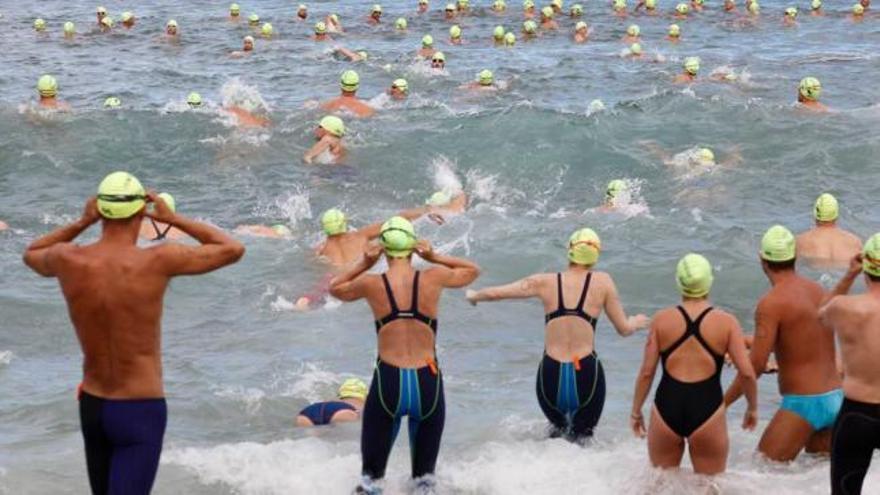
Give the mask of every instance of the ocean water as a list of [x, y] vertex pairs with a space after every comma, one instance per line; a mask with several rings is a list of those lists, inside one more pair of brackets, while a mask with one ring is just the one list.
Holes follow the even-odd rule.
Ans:
[[[169, 423], [156, 494], [344, 494], [357, 483], [359, 470], [359, 424], [308, 431], [292, 427], [295, 413], [307, 403], [331, 397], [340, 380], [353, 376], [369, 379], [376, 343], [367, 305], [336, 303], [304, 315], [290, 305], [325, 275], [310, 255], [320, 236], [316, 218], [328, 207], [342, 207], [359, 227], [420, 203], [438, 188], [460, 187], [472, 197], [472, 209], [441, 227], [421, 221], [418, 232], [447, 252], [475, 259], [484, 270], [476, 288], [564, 267], [565, 239], [576, 227], [591, 226], [604, 240], [599, 268], [613, 274], [628, 311], [649, 313], [676, 302], [674, 263], [689, 250], [704, 253], [717, 269], [713, 302], [733, 312], [750, 331], [755, 301], [768, 286], [756, 260], [760, 234], [777, 222], [799, 231], [810, 227], [813, 200], [824, 190], [838, 195], [843, 225], [865, 238], [879, 228], [870, 215], [877, 199], [880, 109], [872, 83], [880, 74], [880, 25], [875, 13], [855, 24], [846, 16], [847, 4], [827, 2], [825, 18], [811, 18], [804, 0], [797, 27], [782, 27], [781, 14], [790, 3], [767, 0], [758, 23], [744, 26], [710, 0], [706, 11], [682, 22], [683, 42], [673, 46], [663, 39], [674, 2], [659, 1], [662, 16], [611, 17], [605, 2], [584, 2], [593, 37], [587, 45], [570, 44], [571, 20], [561, 19], [562, 32], [510, 49], [494, 48], [488, 40], [495, 24], [518, 30], [520, 3], [513, 0], [505, 17], [489, 14], [489, 0], [471, 0], [479, 12], [461, 21], [467, 45], [450, 47], [437, 0], [428, 16], [414, 16], [416, 1], [385, 2], [386, 27], [372, 28], [363, 23], [370, 2], [359, 0], [311, 2], [312, 17], [337, 11], [349, 32], [335, 43], [372, 54], [367, 63], [351, 64], [333, 58], [330, 46], [309, 41], [310, 25], [293, 21], [295, 4], [278, 0], [242, 1], [243, 16], [253, 11], [274, 24], [277, 36], [243, 60], [228, 57], [250, 29], [225, 21], [226, 2], [104, 2], [113, 16], [132, 8], [140, 22], [132, 31], [93, 32], [95, 2], [50, 0], [15, 4], [2, 0], [0, 12], [0, 219], [11, 225], [0, 240], [0, 494], [86, 493], [88, 489], [74, 390], [80, 379], [80, 352], [56, 282], [30, 273], [19, 259], [33, 238], [75, 218], [102, 176], [117, 169], [130, 170], [149, 187], [174, 193], [181, 212], [231, 230], [239, 225], [285, 223], [295, 235], [284, 241], [242, 237], [249, 251], [241, 263], [210, 275], [174, 281], [165, 300], [164, 357]], [[650, 469], [645, 442], [632, 437], [626, 424], [645, 334], [620, 339], [603, 317], [598, 326], [597, 348], [607, 371], [608, 399], [595, 443], [585, 449], [547, 438], [534, 395], [534, 379], [542, 348], [543, 320], [537, 301], [468, 306], [461, 291], [449, 291], [441, 304], [439, 350], [447, 378], [448, 419], [437, 473], [440, 493], [753, 494], [827, 494], [828, 461], [806, 456], [787, 466], [769, 465], [754, 456], [755, 444], [779, 401], [773, 376], [761, 379], [759, 432], [741, 432], [742, 402], [728, 412], [731, 446], [728, 473], [711, 481], [692, 475], [686, 458], [681, 473]], [[343, 167], [305, 166], [300, 158], [313, 141], [317, 102], [337, 95], [339, 74], [348, 67], [359, 70], [363, 97], [377, 96], [397, 77], [407, 77], [413, 95], [403, 104], [386, 103], [372, 120], [348, 120], [350, 156]], [[32, 110], [35, 80], [46, 71], [55, 74], [72, 114], [48, 116]], [[238, 130], [216, 107], [231, 101], [246, 101], [265, 110], [273, 125], [258, 131]], [[740, 76], [737, 83], [671, 84], [685, 56], [701, 56], [703, 75], [727, 68]], [[813, 114], [795, 107], [797, 82], [808, 74], [820, 78], [831, 114]], [[431, 33], [448, 58], [447, 74], [436, 76], [411, 60], [423, 34]], [[636, 191], [627, 207], [615, 215], [596, 212], [608, 180], [626, 178]], [[403, 432], [389, 465], [387, 493], [406, 493], [410, 464]], [[487, 67], [508, 87], [496, 95], [474, 98], [458, 88]], [[644, 51], [657, 62], [622, 60], [620, 38], [631, 21], [641, 25]], [[721, 165], [698, 173], [676, 165], [691, 149], [712, 147]], [[168, 18], [179, 21], [183, 40], [175, 46], [158, 40]], [[192, 112], [181, 103], [191, 90], [208, 100], [207, 109]], [[61, 23], [74, 20], [80, 33], [72, 42], [60, 38]], [[100, 104], [111, 94], [123, 99], [123, 109], [106, 112]], [[403, 14], [410, 20], [407, 34], [393, 33], [389, 24]], [[37, 16], [49, 21], [49, 33], [37, 36], [29, 27]], [[875, 470], [866, 481], [865, 494], [880, 491], [880, 475]], [[839, 273], [805, 270], [829, 286]], [[605, 111], [589, 112], [594, 99], [602, 99]]]

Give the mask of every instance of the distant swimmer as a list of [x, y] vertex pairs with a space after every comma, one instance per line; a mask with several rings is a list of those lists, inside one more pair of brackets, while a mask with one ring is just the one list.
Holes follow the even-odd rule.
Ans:
[[616, 179], [609, 182], [606, 188], [604, 200], [603, 204], [599, 207], [599, 211], [604, 212], [608, 212], [613, 211], [622, 205], [625, 199], [628, 199], [629, 193], [629, 188], [625, 181], [618, 179]]
[[796, 18], [797, 20], [798, 11], [796, 7], [789, 7], [785, 9], [783, 16], [783, 25], [787, 26], [792, 27], [797, 25]]
[[196, 92], [192, 92], [188, 94], [186, 101], [187, 106], [192, 109], [197, 109], [202, 107], [203, 103], [202, 96]]
[[33, 28], [35, 32], [40, 33], [44, 33], [46, 29], [46, 22], [45, 20], [41, 18], [37, 18], [34, 22], [33, 24]]
[[308, 16], [308, 10], [307, 6], [303, 4], [299, 4], [297, 10], [296, 16], [297, 20], [303, 21], [307, 20]]
[[46, 74], [40, 77], [37, 83], [37, 90], [39, 97], [38, 105], [42, 108], [64, 111], [70, 111], [71, 107], [65, 102], [58, 100], [58, 83], [54, 76]]
[[533, 0], [525, 0], [523, 4], [523, 15], [525, 19], [530, 20], [536, 18], [537, 14], [535, 10], [536, 8], [535, 4]]
[[575, 43], [586, 43], [589, 38], [589, 29], [587, 23], [583, 21], [578, 21], [575, 26], [575, 30], [573, 38]]
[[532, 20], [528, 20], [523, 23], [522, 30], [523, 38], [526, 40], [530, 40], [536, 38], [538, 35], [538, 26], [536, 22]]
[[[408, 417], [411, 457], [411, 474], [416, 483], [417, 493], [430, 492], [434, 484], [433, 478], [445, 422], [445, 396], [441, 369], [436, 356], [439, 299], [444, 289], [466, 287], [479, 276], [480, 268], [468, 260], [437, 253], [428, 241], [418, 239], [412, 224], [404, 218], [394, 217], [382, 225], [379, 236], [379, 244], [371, 243], [365, 248], [360, 261], [347, 272], [333, 279], [330, 288], [331, 295], [345, 302], [366, 299], [374, 315], [378, 344], [378, 354], [373, 379], [364, 408], [361, 440], [362, 464], [362, 481], [354, 493], [381, 494], [380, 480], [384, 478], [388, 460], [403, 417]], [[375, 265], [384, 250], [389, 270], [379, 275], [365, 273]], [[412, 263], [413, 253], [434, 266], [423, 270], [413, 270]]]
[[700, 59], [697, 57], [687, 57], [683, 64], [683, 72], [679, 74], [675, 77], [674, 82], [679, 84], [683, 84], [695, 82], [700, 68]]
[[[833, 297], [820, 311], [820, 316], [825, 324], [837, 335], [842, 363], [844, 400], [834, 426], [830, 466], [832, 495], [854, 495], [862, 493], [864, 478], [870, 466], [874, 451], [880, 448], [880, 362], [877, 358], [880, 354], [880, 234], [874, 234], [865, 245], [863, 253], [854, 257], [849, 270], [832, 293]], [[864, 273], [866, 293], [858, 295], [846, 295], [860, 273]]]
[[466, 15], [470, 13], [470, 5], [469, 0], [457, 0], [456, 7], [458, 15]]
[[505, 0], [495, 0], [493, 3], [491, 8], [492, 12], [498, 15], [504, 14], [507, 10], [507, 4]]
[[328, 33], [328, 29], [326, 23], [322, 21], [318, 21], [314, 26], [314, 34], [311, 38], [315, 41], [332, 41]]
[[136, 22], [136, 18], [133, 13], [127, 11], [122, 13], [121, 18], [121, 24], [127, 29], [134, 27]]
[[253, 29], [257, 29], [259, 27], [260, 23], [260, 17], [259, 15], [255, 13], [251, 13], [248, 17], [248, 23], [249, 27]]
[[498, 25], [493, 30], [492, 39], [495, 46], [502, 46], [504, 42], [504, 37], [506, 32], [504, 26]]
[[248, 54], [254, 50], [254, 37], [249, 35], [244, 37], [242, 50], [238, 51], [234, 51], [229, 55], [235, 58], [242, 57]]
[[462, 31], [461, 27], [457, 25], [452, 25], [454, 26], [450, 27], [449, 34], [450, 35], [449, 42], [452, 45], [461, 45], [463, 41], [462, 38]]
[[540, 27], [545, 30], [557, 30], [559, 27], [558, 23], [554, 20], [554, 10], [550, 7], [544, 7], [541, 11], [541, 20]]
[[644, 53], [642, 47], [640, 43], [632, 43], [629, 48], [623, 51], [622, 56], [626, 58], [637, 60], [645, 60]]
[[627, 27], [626, 33], [622, 39], [623, 42], [627, 44], [640, 43], [641, 39], [640, 36], [641, 32], [639, 26], [635, 24], [632, 24]]
[[236, 3], [232, 3], [229, 8], [229, 15], [228, 17], [230, 21], [236, 21], [240, 20], [240, 6]]
[[836, 198], [827, 192], [817, 198], [813, 214], [815, 221], [815, 227], [797, 236], [797, 251], [803, 258], [820, 263], [830, 263], [834, 265], [844, 265], [862, 250], [862, 242], [857, 236], [841, 228], [837, 224], [839, 213], [839, 206]]
[[826, 112], [829, 108], [819, 101], [820, 95], [821, 97], [822, 87], [820, 81], [814, 77], [807, 77], [802, 79], [798, 88], [798, 103], [805, 108], [821, 112]]
[[[175, 228], [169, 224], [158, 221], [151, 217], [146, 216], [143, 220], [139, 232], [139, 238], [152, 241], [175, 240], [185, 239], [187, 237], [185, 233], [179, 229]], [[173, 213], [176, 213], [176, 203], [174, 197], [168, 193], [161, 193], [156, 196], [163, 200], [168, 209]]]
[[702, 12], [704, 9], [704, 0], [691, 0], [691, 5], [695, 12]]
[[234, 230], [235, 234], [256, 237], [280, 239], [284, 239], [292, 237], [293, 233], [288, 226], [281, 224], [275, 224], [270, 226], [262, 225], [239, 225]]
[[431, 60], [431, 68], [436, 72], [442, 72], [445, 68], [446, 58], [444, 52], [437, 51], [432, 55]]
[[428, 12], [429, 6], [429, 0], [419, 0], [417, 7], [417, 13], [420, 14], [424, 14]]
[[476, 75], [476, 80], [464, 86], [467, 89], [475, 91], [496, 91], [500, 88], [495, 83], [493, 74], [489, 69], [484, 69]]
[[335, 53], [347, 58], [353, 62], [359, 62], [368, 60], [369, 57], [368, 52], [362, 50], [358, 51], [353, 51], [344, 47], [335, 47]]
[[437, 191], [425, 203], [434, 210], [431, 211], [445, 216], [452, 214], [460, 214], [466, 212], [468, 201], [468, 196], [463, 192], [459, 192], [452, 194], [442, 191]]
[[408, 23], [406, 19], [402, 17], [398, 18], [395, 22], [395, 29], [398, 33], [405, 34], [408, 28]]
[[391, 98], [391, 99], [399, 101], [406, 100], [409, 94], [409, 88], [407, 80], [402, 78], [394, 80], [388, 90], [388, 94]]
[[382, 9], [381, 5], [377, 4], [371, 8], [370, 13], [367, 19], [367, 22], [372, 25], [376, 25], [380, 24], [381, 20], [382, 13]]
[[580, 4], [574, 4], [570, 9], [570, 11], [569, 16], [573, 19], [580, 18], [583, 16], [584, 10], [582, 5]]
[[656, 15], [656, 0], [639, 0], [639, 1], [635, 8], [634, 7], [634, 12], [638, 12], [643, 6], [648, 14], [649, 15]]
[[[649, 456], [653, 467], [666, 468], [679, 468], [686, 444], [695, 473], [712, 475], [724, 472], [726, 468], [729, 444], [721, 377], [726, 352], [730, 355], [739, 372], [738, 379], [744, 389], [748, 404], [742, 423], [743, 430], [754, 430], [758, 421], [756, 377], [749, 359], [739, 322], [730, 313], [713, 307], [708, 300], [713, 281], [712, 266], [704, 256], [691, 253], [682, 258], [677, 265], [676, 280], [681, 296], [681, 304], [658, 311], [653, 317], [641, 367], [636, 379], [630, 424], [635, 436], [644, 437], [647, 432]], [[656, 390], [649, 426], [646, 433], [642, 408], [652, 386], [658, 362], [662, 363], [662, 378]]]
[[454, 20], [456, 18], [457, 12], [455, 4], [450, 3], [445, 6], [444, 13], [444, 19], [448, 21]]
[[260, 33], [263, 39], [271, 39], [274, 35], [274, 26], [270, 23], [266, 22], [261, 26]]
[[690, 12], [690, 7], [687, 3], [681, 2], [676, 5], [675, 10], [674, 18], [676, 19], [683, 20], [687, 19]]
[[70, 21], [66, 21], [63, 26], [63, 34], [66, 40], [73, 39], [76, 35], [76, 27], [74, 23]]
[[178, 25], [177, 21], [172, 19], [167, 22], [165, 28], [165, 33], [168, 38], [176, 39], [178, 37], [179, 33]]
[[[724, 0], [723, 8], [726, 13], [735, 13], [737, 10], [735, 0]], [[816, 0], [814, 1], [818, 1], [820, 0]]]
[[504, 46], [510, 48], [510, 47], [514, 47], [516, 43], [516, 35], [512, 32], [507, 32], [504, 37]]
[[614, 0], [612, 4], [612, 10], [614, 14], [618, 17], [627, 17], [627, 7], [626, 0]]
[[104, 17], [108, 15], [108, 12], [106, 8], [102, 6], [98, 6], [96, 10], [96, 14], [97, 22], [99, 28]]
[[422, 46], [417, 53], [417, 56], [424, 59], [430, 59], [437, 51], [434, 47], [434, 41], [432, 35], [425, 35], [422, 39]]
[[865, 8], [861, 3], [857, 3], [852, 6], [851, 13], [851, 17], [854, 22], [861, 22], [864, 18]]
[[681, 32], [679, 24], [671, 24], [668, 28], [667, 36], [667, 40], [672, 41], [670, 42], [676, 43], [680, 41], [681, 37]]
[[265, 109], [260, 107], [249, 109], [249, 105], [230, 103], [222, 109], [229, 114], [235, 117], [235, 125], [241, 128], [262, 128], [269, 127], [271, 123], [270, 119], [265, 115], [261, 115]]
[[113, 18], [108, 15], [104, 17], [101, 21], [100, 28], [101, 33], [107, 33], [111, 31], [115, 24]]
[[[218, 229], [173, 213], [161, 198], [147, 192], [135, 177], [124, 172], [117, 172], [107, 176], [99, 185], [97, 197], [88, 200], [81, 218], [32, 242], [23, 255], [25, 264], [41, 276], [58, 278], [83, 355], [83, 379], [78, 389], [79, 411], [90, 485], [93, 493], [145, 494], [150, 492], [158, 469], [167, 419], [167, 411], [162, 377], [161, 328], [164, 295], [171, 279], [177, 276], [204, 274], [236, 262], [244, 255], [245, 247]], [[137, 247], [138, 234], [144, 215], [179, 229], [199, 242], [198, 247], [163, 242], [144, 249]], [[72, 242], [83, 232], [99, 221], [103, 227], [99, 238], [95, 243], [80, 245]], [[146, 211], [147, 203], [152, 203], [154, 210]]]
[[332, 33], [344, 33], [344, 30], [338, 15], [334, 13], [329, 15], [325, 18], [325, 23], [328, 31]]
[[824, 12], [823, 8], [822, 0], [811, 0], [811, 16], [824, 16]]
[[[786, 462], [795, 459], [801, 450], [806, 449], [807, 453], [830, 452], [831, 430], [843, 398], [840, 379], [835, 360], [835, 344], [833, 334], [820, 323], [818, 310], [826, 295], [820, 285], [797, 274], [795, 269], [796, 257], [796, 242], [794, 236], [784, 227], [778, 225], [769, 229], [762, 238], [760, 257], [763, 270], [773, 286], [759, 301], [755, 313], [755, 336], [750, 355], [753, 368], [759, 376], [766, 367], [769, 354], [774, 351], [778, 364], [778, 384], [782, 399], [781, 406], [766, 428], [757, 449], [770, 460]], [[732, 383], [725, 396], [725, 403], [729, 406], [739, 398], [742, 392], [742, 382], [738, 379]]]
[[358, 117], [366, 118], [375, 114], [375, 109], [370, 106], [358, 98], [356, 94], [359, 87], [359, 76], [357, 72], [353, 70], [347, 70], [341, 74], [340, 80], [341, 95], [338, 97], [321, 104], [321, 109], [330, 112], [346, 111], [351, 113]]
[[338, 423], [354, 422], [359, 420], [363, 411], [368, 391], [366, 384], [360, 379], [352, 378], [343, 382], [338, 391], [337, 396], [338, 400], [314, 403], [300, 411], [296, 419], [296, 425], [302, 427], [320, 426]]
[[563, 0], [552, 0], [550, 6], [552, 8], [554, 15], [562, 15], [563, 13]]
[[536, 390], [538, 402], [544, 414], [553, 426], [552, 436], [564, 436], [573, 441], [580, 442], [592, 436], [604, 408], [606, 386], [603, 367], [595, 350], [596, 326], [598, 318], [604, 309], [620, 336], [629, 336], [650, 322], [644, 314], [627, 317], [610, 274], [593, 270], [601, 253], [601, 241], [593, 230], [586, 228], [574, 232], [568, 242], [568, 268], [564, 272], [535, 274], [507, 285], [467, 291], [466, 298], [475, 305], [481, 302], [511, 299], [538, 298], [543, 302], [546, 323], [545, 332], [544, 356], [539, 366]]
[[335, 164], [341, 162], [346, 154], [346, 150], [342, 143], [342, 139], [346, 131], [344, 123], [339, 117], [330, 115], [323, 117], [315, 131], [315, 137], [317, 141], [304, 155], [303, 159], [307, 164], [311, 164], [317, 159], [319, 163], [330, 164]]

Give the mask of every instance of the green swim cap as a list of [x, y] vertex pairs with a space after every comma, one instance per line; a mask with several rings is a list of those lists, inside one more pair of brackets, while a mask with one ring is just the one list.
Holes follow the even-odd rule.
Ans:
[[714, 277], [712, 267], [708, 260], [700, 254], [690, 253], [685, 256], [679, 261], [676, 271], [676, 283], [681, 294], [686, 297], [695, 298], [699, 298], [707, 296], [710, 292]]
[[432, 61], [440, 61], [445, 63], [446, 59], [444, 53], [439, 51], [437, 53], [436, 51], [432, 57]]
[[120, 171], [112, 173], [105, 177], [98, 187], [97, 196], [97, 207], [100, 214], [106, 219], [125, 219], [133, 216], [143, 209], [145, 205], [146, 193], [142, 185], [138, 179], [129, 173]]
[[611, 204], [621, 193], [626, 191], [628, 188], [625, 182], [619, 179], [614, 180], [610, 181], [606, 188], [605, 197], [605, 202]]
[[273, 35], [274, 29], [272, 25], [272, 24], [267, 22], [262, 25], [261, 30], [261, 34], [265, 37], [270, 37]]
[[33, 26], [36, 31], [44, 31], [46, 27], [46, 21], [41, 18], [37, 18], [34, 22]]
[[287, 226], [280, 224], [275, 224], [270, 227], [277, 235], [283, 237], [288, 237], [292, 236], [292, 232]]
[[63, 26], [63, 30], [66, 35], [70, 35], [75, 34], [75, 26], [74, 22], [66, 21]]
[[700, 68], [700, 59], [697, 57], [686, 57], [683, 67], [687, 73], [696, 76]]
[[419, 5], [427, 5], [429, 4], [429, 0], [419, 0]]
[[174, 197], [170, 193], [165, 192], [158, 194], [158, 197], [162, 199], [166, 205], [172, 212], [176, 212], [176, 202]]
[[880, 234], [875, 234], [864, 244], [863, 255], [863, 271], [871, 276], [880, 277]]
[[656, 0], [645, 0], [645, 5], [648, 10], [654, 10], [656, 7]]
[[785, 9], [785, 16], [793, 18], [796, 18], [798, 12], [796, 7], [789, 7]]
[[626, 9], [626, 1], [624, 0], [614, 0], [613, 7], [614, 10], [618, 11], [622, 11]]
[[575, 31], [585, 30], [589, 29], [587, 23], [583, 21], [580, 21], [576, 23], [575, 27]]
[[333, 208], [324, 213], [321, 218], [322, 229], [327, 236], [333, 236], [346, 233], [348, 229], [347, 219], [344, 213], [340, 209]]
[[360, 59], [364, 60], [368, 59], [368, 53], [365, 51], [358, 51], [357, 54], [362, 58]]
[[776, 225], [767, 230], [762, 239], [761, 248], [761, 258], [766, 261], [771, 262], [785, 262], [795, 259], [796, 255], [796, 241], [794, 235], [786, 228], [780, 225]]
[[563, 1], [561, 0], [552, 0], [551, 3], [551, 5], [556, 7], [560, 9], [562, 9], [563, 5]]
[[632, 43], [629, 49], [629, 53], [632, 55], [639, 55], [643, 54], [641, 45], [638, 43]]
[[507, 6], [505, 1], [503, 0], [496, 0], [493, 4], [493, 10], [498, 11], [502, 11], [506, 10]]
[[234, 3], [230, 5], [229, 10], [231, 15], [238, 16], [240, 13], [240, 6], [236, 3]]
[[166, 24], [166, 28], [169, 27], [173, 27], [177, 28], [178, 26], [178, 24], [176, 20], [170, 19]]
[[330, 20], [334, 22], [335, 23], [339, 23], [339, 17], [338, 15], [334, 13], [329, 16]]
[[259, 24], [260, 18], [256, 13], [251, 13], [248, 18], [249, 24], [254, 25], [255, 25]]
[[119, 108], [121, 105], [121, 100], [117, 97], [112, 97], [112, 96], [105, 99], [104, 106], [106, 108]]
[[358, 90], [359, 84], [359, 76], [357, 72], [353, 70], [347, 70], [342, 73], [340, 80], [340, 85], [342, 90], [348, 92], [354, 92]]
[[857, 16], [860, 16], [864, 14], [864, 7], [859, 3], [857, 3], [853, 5], [852, 9], [852, 13]]
[[325, 22], [321, 21], [320, 21], [315, 24], [314, 28], [314, 32], [319, 35], [324, 34], [326, 34], [327, 28]]
[[57, 95], [57, 91], [58, 87], [56, 79], [51, 75], [46, 74], [40, 77], [37, 84], [37, 90], [41, 97], [54, 97]]
[[448, 205], [452, 199], [450, 195], [443, 191], [438, 191], [433, 194], [426, 202], [427, 205], [436, 207], [440, 207]]
[[541, 15], [546, 18], [551, 19], [553, 18], [554, 10], [550, 7], [545, 7], [541, 9]]
[[820, 0], [812, 0], [811, 3], [811, 9], [813, 10], [817, 10], [821, 9], [822, 5], [822, 1]]
[[584, 228], [573, 233], [569, 239], [568, 254], [568, 260], [577, 265], [590, 266], [594, 265], [598, 260], [601, 249], [601, 242], [597, 234], [592, 229]]
[[535, 7], [535, 4], [533, 0], [525, 0], [523, 4], [524, 11]]
[[581, 4], [575, 4], [571, 7], [570, 12], [570, 14], [575, 16], [579, 16], [583, 14], [583, 8]]
[[748, 6], [748, 11], [753, 14], [756, 15], [758, 14], [760, 10], [760, 6], [757, 0], [752, 0], [752, 1]]
[[668, 35], [671, 37], [679, 37], [680, 35], [680, 26], [676, 24], [673, 24], [669, 26], [668, 31]]
[[408, 93], [408, 83], [406, 79], [401, 78], [394, 80], [392, 83], [392, 87], [397, 89], [405, 93]]
[[523, 32], [527, 34], [535, 34], [537, 30], [537, 25], [534, 21], [530, 20], [528, 20], [524, 22], [523, 27]]
[[628, 27], [626, 32], [628, 36], [634, 37], [638, 37], [640, 34], [640, 29], [638, 25], [633, 24], [629, 26]]
[[383, 224], [381, 228], [380, 243], [383, 247], [387, 256], [393, 258], [399, 258], [408, 257], [412, 252], [416, 244], [417, 239], [413, 225], [409, 220], [396, 215]]
[[480, 85], [485, 86], [491, 86], [493, 83], [494, 77], [492, 72], [488, 69], [484, 69], [477, 75], [477, 79]]
[[434, 41], [432, 36], [430, 35], [424, 35], [422, 39], [422, 43], [423, 47], [429, 47], [433, 45]]
[[453, 25], [450, 29], [449, 31], [450, 35], [450, 38], [454, 39], [458, 39], [462, 36], [462, 31], [461, 27], [457, 25]]
[[133, 13], [132, 13], [128, 11], [122, 13], [121, 17], [121, 21], [123, 22], [127, 22], [131, 21], [134, 17]]
[[395, 21], [395, 25], [396, 29], [401, 30], [406, 30], [407, 28], [407, 20], [404, 18], [399, 18]]
[[342, 137], [345, 133], [345, 128], [344, 123], [341, 118], [331, 115], [323, 117], [319, 123], [319, 127], [323, 128], [324, 130], [337, 137]]
[[837, 199], [832, 195], [828, 193], [824, 193], [817, 198], [814, 210], [814, 217], [817, 221], [828, 222], [836, 220], [839, 215], [839, 207]]
[[516, 42], [516, 37], [514, 33], [510, 32], [509, 32], [505, 34], [504, 38], [504, 42], [506, 46], [514, 46]]
[[101, 6], [99, 6], [98, 8], [97, 6], [96, 12], [97, 14], [101, 14], [105, 15], [107, 14], [107, 10], [105, 7]]
[[497, 41], [502, 41], [504, 37], [505, 33], [505, 30], [503, 26], [496, 26], [493, 31], [493, 38]]
[[366, 400], [368, 389], [364, 382], [355, 378], [345, 380], [338, 390], [338, 399], [353, 399]]
[[469, 4], [469, 0], [458, 0], [458, 4], [463, 7], [467, 7]]
[[680, 14], [684, 15], [689, 13], [689, 5], [685, 3], [678, 3], [676, 7], [676, 11]]
[[106, 27], [107, 28], [111, 28], [114, 26], [114, 22], [112, 18], [113, 17], [107, 16], [103, 17], [101, 21], [102, 26]]
[[371, 13], [382, 13], [382, 9], [381, 5], [377, 4], [376, 4], [372, 6]]
[[715, 157], [714, 153], [711, 149], [707, 148], [700, 148], [697, 152], [697, 157], [700, 163], [704, 165], [715, 165]]
[[446, 12], [455, 12], [456, 8], [455, 5], [450, 3], [451, 4], [446, 4], [445, 9]]
[[807, 77], [802, 79], [799, 85], [799, 94], [804, 98], [811, 101], [818, 101], [819, 97], [820, 97], [822, 88], [819, 80], [813, 77]]
[[191, 92], [188, 96], [186, 102], [191, 107], [200, 107], [202, 104], [202, 98], [200, 94], [196, 92]]

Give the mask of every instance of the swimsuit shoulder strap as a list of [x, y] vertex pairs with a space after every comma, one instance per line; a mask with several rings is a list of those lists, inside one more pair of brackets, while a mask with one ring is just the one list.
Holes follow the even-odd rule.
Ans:
[[387, 274], [383, 273], [381, 276], [391, 310], [390, 315], [396, 315], [399, 311], [394, 295], [387, 277]]
[[684, 308], [680, 305], [676, 307], [685, 320], [686, 327], [685, 331], [675, 342], [660, 353], [664, 361], [690, 337], [695, 337], [704, 349], [706, 349], [717, 363], [718, 356], [708, 345], [702, 337], [699, 331], [703, 320], [709, 312], [713, 311], [712, 307], [707, 308], [700, 314], [696, 320], [692, 320]]
[[561, 272], [557, 272], [557, 290], [558, 298], [557, 311], [563, 311], [566, 309], [564, 305], [564, 296], [563, 291], [562, 276]]
[[419, 289], [420, 271], [416, 270], [413, 278], [412, 297], [411, 308], [410, 312], [414, 314], [418, 314], [419, 312], [418, 308], [419, 298]]
[[716, 353], [704, 338], [701, 333], [701, 326], [704, 319], [713, 309], [713, 307], [709, 307], [700, 314], [696, 320], [692, 324], [693, 327], [692, 334], [706, 351], [715, 359], [718, 372], [721, 370], [723, 363], [724, 356]]
[[588, 273], [588, 274], [585, 280], [581, 295], [577, 304], [576, 309], [586, 314], [584, 307], [583, 307], [586, 301], [586, 298], [590, 287], [592, 275], [592, 271]]

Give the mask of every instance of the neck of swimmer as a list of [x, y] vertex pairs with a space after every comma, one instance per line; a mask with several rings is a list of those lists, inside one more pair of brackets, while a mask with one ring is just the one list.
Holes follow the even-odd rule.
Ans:
[[101, 242], [113, 244], [128, 245], [136, 245], [142, 220], [142, 215], [137, 215], [128, 219], [120, 220], [112, 220], [104, 219], [102, 222], [102, 227]]
[[410, 257], [400, 258], [394, 258], [386, 256], [388, 268], [388, 271], [397, 271], [403, 269], [411, 269], [411, 261]]
[[593, 265], [582, 265], [570, 262], [568, 266], [568, 270], [572, 272], [581, 273], [586, 273], [590, 271]]
[[776, 271], [768, 269], [766, 270], [767, 276], [772, 286], [774, 286], [790, 281], [794, 280], [798, 277], [796, 271], [793, 267], [788, 269], [776, 270]]
[[821, 221], [817, 220], [816, 223], [816, 228], [825, 228], [832, 229], [837, 228], [836, 221], [837, 220], [829, 221]]

